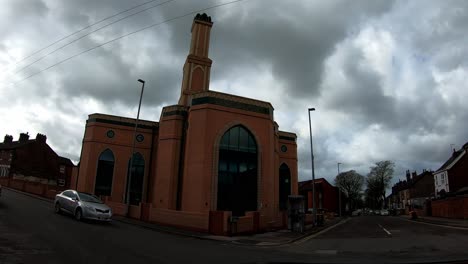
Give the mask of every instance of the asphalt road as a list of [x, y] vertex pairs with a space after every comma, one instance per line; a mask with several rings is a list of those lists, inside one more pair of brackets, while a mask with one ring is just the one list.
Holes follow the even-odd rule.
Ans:
[[411, 222], [395, 217], [357, 217], [315, 237], [310, 237], [296, 243], [285, 246], [270, 248], [266, 247], [240, 246], [226, 242], [203, 240], [158, 232], [115, 221], [109, 224], [103, 224], [75, 221], [72, 217], [54, 214], [52, 203], [4, 189], [0, 202], [0, 264], [17, 263], [224, 263], [313, 263], [336, 262], [342, 263], [417, 262], [432, 262], [440, 260], [468, 259], [468, 231], [434, 226]]

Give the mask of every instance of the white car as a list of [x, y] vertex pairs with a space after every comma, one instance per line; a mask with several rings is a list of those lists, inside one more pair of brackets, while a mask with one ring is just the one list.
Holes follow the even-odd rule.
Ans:
[[56, 195], [54, 204], [55, 204], [55, 213], [66, 212], [72, 214], [76, 220], [89, 219], [108, 222], [111, 221], [112, 215], [112, 211], [110, 207], [105, 204], [97, 197], [93, 195], [88, 193], [78, 192], [74, 190], [66, 190], [61, 193]]
[[358, 216], [362, 214], [362, 210], [360, 209], [358, 209], [352, 212], [352, 216]]
[[385, 209], [381, 210], [380, 211], [380, 215], [384, 216], [388, 216], [389, 215], [389, 211]]

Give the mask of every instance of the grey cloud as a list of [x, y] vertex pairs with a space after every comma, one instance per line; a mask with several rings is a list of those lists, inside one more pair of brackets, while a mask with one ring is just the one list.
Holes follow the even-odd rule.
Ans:
[[[466, 69], [467, 56], [465, 26], [468, 20], [466, 3], [458, 1], [431, 2], [423, 1], [356, 1], [351, 4], [347, 1], [306, 1], [302, 2], [254, 0], [206, 11], [214, 20], [212, 32], [210, 56], [213, 60], [212, 81], [234, 82], [240, 79], [258, 74], [259, 65], [267, 65], [276, 81], [284, 84], [283, 90], [270, 92], [277, 94], [276, 105], [285, 100], [284, 91], [295, 109], [299, 103], [315, 103], [326, 110], [347, 116], [353, 125], [352, 132], [345, 123], [335, 131], [321, 132], [314, 137], [316, 177], [326, 177], [331, 183], [336, 173], [336, 160], [341, 150], [334, 149], [331, 141], [342, 142], [350, 149], [350, 139], [373, 124], [380, 124], [386, 132], [397, 137], [401, 145], [388, 150], [376, 143], [380, 151], [389, 155], [389, 159], [405, 158], [398, 161], [398, 174], [408, 169], [433, 169], [447, 158], [446, 150], [450, 143], [461, 144], [467, 141], [468, 108], [450, 98], [444, 100], [429, 69], [435, 68], [445, 73], [457, 68]], [[13, 105], [23, 105], [26, 112], [31, 101], [57, 105], [56, 109], [69, 118], [82, 118], [89, 114], [66, 101], [90, 98], [106, 106], [106, 111], [127, 112], [135, 106], [138, 99], [139, 85], [136, 81], [140, 77], [147, 81], [144, 103], [155, 109], [162, 104], [176, 103], [180, 87], [183, 63], [189, 48], [192, 15], [126, 38], [83, 55], [19, 84], [21, 91], [0, 87], [9, 97], [8, 102]], [[108, 0], [102, 1], [35, 1], [26, 3], [15, 0], [6, 5], [7, 15], [0, 19], [0, 29], [4, 34], [4, 40], [0, 41], [0, 52], [12, 48], [7, 39], [31, 51], [102, 18], [145, 1]], [[333, 65], [332, 71], [342, 70], [348, 80], [346, 89], [338, 87], [333, 81], [330, 88], [322, 84], [327, 73], [324, 69], [325, 61], [336, 53], [338, 45], [353, 38], [353, 31], [358, 31], [367, 26], [375, 26], [388, 30], [397, 41], [398, 49], [406, 52], [417, 61], [414, 72], [420, 78], [413, 88], [419, 93], [400, 98], [385, 95], [382, 85], [387, 73], [383, 76], [370, 67], [359, 50], [349, 48], [343, 52], [347, 55], [344, 65]], [[222, 1], [176, 1], [123, 21], [74, 44], [32, 67], [28, 72], [34, 72], [70, 55], [127, 32]], [[68, 123], [72, 131], [66, 130], [69, 136], [57, 133], [65, 123], [59, 122], [63, 117], [54, 122], [33, 123], [39, 129], [43, 129], [58, 151], [76, 158], [79, 154], [84, 124]], [[300, 177], [307, 180], [311, 170], [309, 137], [300, 139], [298, 152]], [[362, 160], [346, 166], [360, 167], [364, 175], [373, 161]], [[338, 93], [327, 99], [325, 93], [328, 88], [338, 89]], [[365, 152], [369, 146], [362, 145], [357, 151]], [[227, 87], [211, 87], [222, 92]], [[160, 113], [154, 113], [156, 120]]]
[[[262, 0], [243, 3], [249, 9], [235, 6], [225, 11], [221, 10], [213, 10], [214, 29], [211, 44], [211, 56], [215, 63], [212, 78], [239, 78], [239, 68], [241, 74], [249, 74], [258, 64], [265, 63], [271, 65], [274, 77], [287, 83], [288, 92], [295, 96], [308, 96], [317, 95], [324, 59], [329, 56], [335, 44], [346, 36], [349, 26], [360, 21], [360, 17], [366, 15], [376, 15], [391, 8], [392, 2], [388, 1], [364, 2], [359, 5], [355, 5], [344, 12], [342, 1], [336, 1], [325, 4], [326, 11], [309, 8], [295, 8], [287, 2], [277, 1], [269, 1], [267, 6]], [[174, 33], [172, 43], [176, 50], [186, 50], [187, 36]], [[187, 32], [187, 27], [178, 22], [171, 25], [174, 32]], [[217, 12], [223, 12], [221, 20], [216, 20]]]

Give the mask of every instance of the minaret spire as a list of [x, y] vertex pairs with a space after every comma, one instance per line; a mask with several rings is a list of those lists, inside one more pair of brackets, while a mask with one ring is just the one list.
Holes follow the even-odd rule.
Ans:
[[191, 30], [192, 36], [189, 54], [184, 65], [183, 72], [183, 77], [181, 91], [181, 95], [179, 101], [179, 105], [189, 105], [191, 94], [209, 90], [210, 73], [212, 61], [208, 56], [210, 37], [210, 33], [213, 22], [211, 21], [211, 17], [204, 13], [202, 14], [197, 14], [194, 19]]

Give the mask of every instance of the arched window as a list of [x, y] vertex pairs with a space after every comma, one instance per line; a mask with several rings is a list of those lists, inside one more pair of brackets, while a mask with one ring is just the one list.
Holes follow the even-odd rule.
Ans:
[[99, 157], [98, 162], [97, 172], [95, 185], [95, 189], [94, 191], [95, 195], [101, 195], [110, 196], [111, 194], [114, 166], [114, 161], [115, 161], [113, 153], [110, 149], [105, 149], [107, 150], [103, 151]]
[[257, 145], [254, 138], [251, 133], [242, 126], [235, 126], [228, 130], [223, 136], [220, 143], [218, 170], [218, 182], [217, 209], [223, 211], [232, 211], [232, 216], [243, 216], [246, 211], [257, 211], [257, 165], [258, 161], [257, 152]]
[[[145, 164], [143, 156], [139, 153], [135, 153], [133, 156], [132, 168], [133, 167], [131, 179], [129, 200], [130, 204], [137, 205], [141, 202], [142, 198], [143, 185], [144, 179]], [[128, 192], [128, 181], [130, 173], [130, 165], [131, 161], [130, 159], [128, 164], [127, 183], [127, 187], [126, 192]]]
[[286, 210], [287, 208], [288, 197], [291, 193], [291, 176], [289, 167], [285, 164], [284, 163], [280, 166], [279, 171], [279, 206], [280, 210]]

